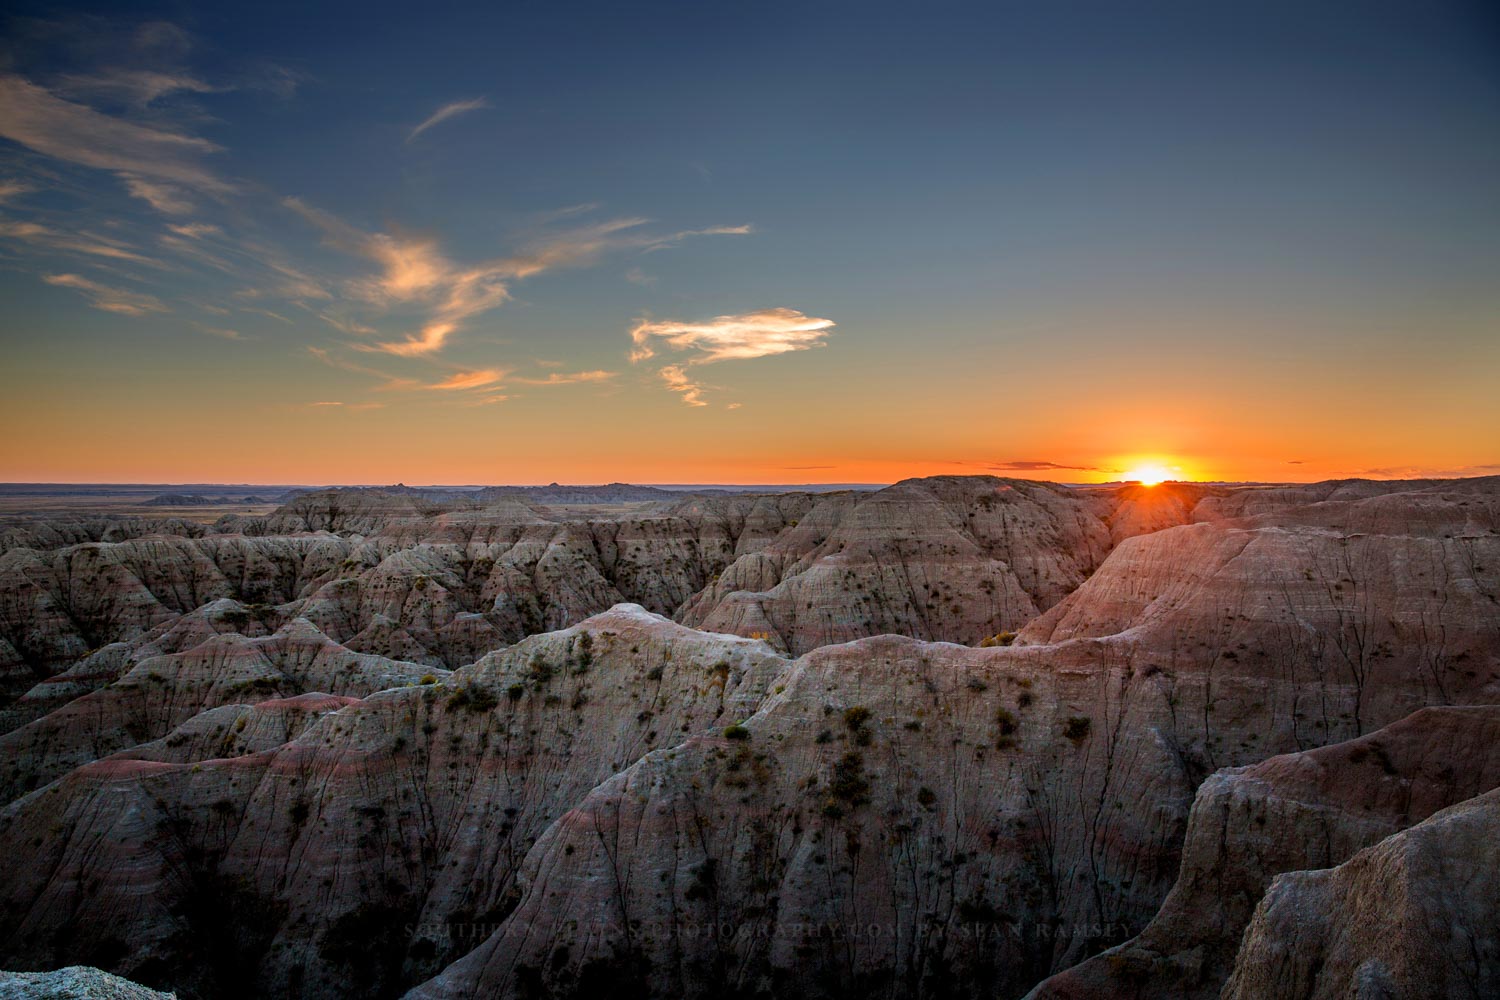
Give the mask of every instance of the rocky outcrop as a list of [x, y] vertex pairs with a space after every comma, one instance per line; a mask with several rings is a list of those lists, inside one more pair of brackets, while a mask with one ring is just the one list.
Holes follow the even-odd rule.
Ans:
[[1127, 539], [1085, 584], [1021, 631], [1018, 643], [1059, 644], [1109, 637], [1128, 646], [1135, 658], [1169, 685], [1194, 684], [1205, 715], [1178, 719], [1179, 733], [1193, 727], [1208, 750], [1209, 769], [1239, 762], [1235, 747], [1226, 745], [1227, 713], [1259, 712], [1257, 726], [1245, 726], [1261, 751], [1304, 749], [1368, 733], [1425, 705], [1500, 701], [1500, 493], [1426, 492], [1317, 503], [1237, 522], [1201, 522]]
[[776, 541], [741, 557], [682, 609], [681, 620], [706, 628], [766, 636], [796, 655], [826, 644], [884, 633], [967, 643], [1017, 628], [1076, 588], [1100, 564], [1112, 544], [1103, 516], [1116, 495], [1069, 490], [1044, 484], [984, 477], [949, 477], [907, 481], [873, 494], [840, 494], [822, 500]]
[[[1104, 997], [1215, 999], [1229, 977], [1245, 930], [1272, 881], [1284, 873], [1327, 868], [1445, 808], [1500, 787], [1500, 706], [1425, 709], [1364, 738], [1215, 774], [1200, 787], [1189, 822], [1178, 880], [1155, 917], [1138, 937], [1047, 980], [1029, 995], [1029, 1000], [1083, 1000]], [[1263, 983], [1245, 996], [1303, 996], [1311, 994], [1282, 981], [1272, 990]], [[1420, 991], [1400, 990], [1391, 995], [1420, 995]]]
[[1223, 996], [1229, 1000], [1295, 995], [1310, 1000], [1412, 998], [1492, 997], [1500, 991], [1500, 789], [1448, 808], [1406, 831], [1391, 836], [1332, 869], [1290, 873], [1277, 878], [1254, 913]]
[[542, 836], [524, 864], [520, 902], [484, 945], [414, 992], [414, 998], [585, 994], [608, 982], [623, 995], [701, 997], [769, 990], [780, 996], [1014, 996], [1041, 975], [1146, 921], [1172, 872], [1176, 834], [1192, 790], [1175, 753], [1119, 701], [1120, 676], [1056, 669], [1035, 651], [963, 647], [883, 637], [819, 649], [798, 660], [779, 692], [737, 730], [695, 736], [670, 750], [657, 751], [595, 789]]
[[312, 699], [255, 706], [254, 713], [284, 717], [294, 708], [315, 716], [289, 743], [256, 752], [254, 718], [240, 731], [225, 708], [191, 720], [159, 743], [81, 767], [0, 813], [0, 849], [26, 850], [30, 862], [3, 885], [0, 937], [15, 943], [12, 960], [33, 967], [57, 964], [61, 953], [93, 956], [124, 949], [110, 964], [147, 982], [168, 981], [195, 995], [387, 995], [469, 949], [510, 907], [515, 870], [537, 836], [591, 787], [657, 746], [749, 716], [787, 666], [763, 642], [694, 632], [630, 605], [567, 631], [536, 637], [485, 659], [442, 683], [391, 689], [338, 708]]
[[[1477, 789], [1485, 772], [1443, 780], [1434, 763], [1485, 725], [1489, 709], [1446, 709], [1389, 726], [1425, 705], [1500, 703], [1500, 625], [1492, 567], [1500, 566], [1495, 489], [1452, 484], [1321, 490], [1233, 508], [1234, 489], [1168, 486], [1080, 490], [981, 477], [913, 481], [873, 494], [690, 497], [612, 514], [372, 494], [303, 497], [270, 519], [226, 519], [213, 534], [9, 551], [0, 561], [0, 634], [26, 672], [55, 661], [12, 710], [46, 712], [3, 738], [13, 802], [0, 813], [0, 850], [29, 860], [0, 876], [0, 935], [9, 964], [36, 969], [86, 961], [191, 995], [488, 997], [612, 995], [1013, 996], [1132, 936], [1143, 949], [1174, 883], [1186, 912], [1203, 912], [1216, 886], [1233, 887], [1192, 943], [1155, 944], [1143, 982], [1221, 983], [1241, 927], [1276, 872], [1337, 863]], [[1281, 851], [1268, 828], [1324, 833], [1319, 846]]]
[[93, 968], [73, 966], [51, 972], [30, 973], [20, 972], [0, 972], [0, 1000], [175, 1000], [175, 994], [158, 992]]
[[315, 692], [361, 696], [388, 688], [415, 683], [431, 672], [426, 666], [355, 653], [336, 643], [304, 619], [295, 619], [270, 635], [251, 639], [237, 633], [217, 633], [186, 650], [142, 659], [120, 678], [0, 738], [0, 801], [9, 801], [85, 763], [163, 736], [198, 714], [214, 707]]

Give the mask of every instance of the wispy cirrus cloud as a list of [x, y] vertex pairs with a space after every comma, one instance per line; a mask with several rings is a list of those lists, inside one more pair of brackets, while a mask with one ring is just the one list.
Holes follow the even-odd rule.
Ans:
[[121, 176], [127, 190], [131, 195], [145, 201], [158, 211], [170, 215], [184, 215], [192, 212], [196, 206], [178, 187], [127, 174]]
[[510, 297], [506, 283], [512, 272], [505, 264], [489, 263], [466, 268], [454, 265], [441, 252], [434, 239], [364, 232], [296, 198], [287, 198], [284, 203], [323, 232], [328, 242], [337, 248], [376, 263], [382, 269], [377, 276], [352, 282], [348, 289], [353, 296], [381, 309], [400, 303], [421, 302], [431, 307], [430, 319], [403, 340], [361, 346], [365, 348], [406, 357], [438, 352], [466, 319], [499, 306]]
[[694, 407], [704, 407], [710, 404], [702, 398], [704, 391], [710, 387], [695, 381], [688, 375], [683, 365], [667, 365], [658, 370], [658, 375], [670, 391], [680, 394], [684, 403]]
[[70, 101], [16, 74], [0, 74], [0, 135], [38, 153], [75, 164], [114, 172], [129, 184], [132, 180], [180, 185], [193, 190], [215, 194], [226, 194], [236, 189], [200, 162], [222, 148], [206, 139], [105, 114], [83, 104]]
[[479, 389], [492, 386], [502, 381], [507, 373], [497, 369], [484, 369], [480, 370], [460, 372], [436, 383], [425, 386], [429, 389], [444, 391], [458, 391]]
[[406, 142], [410, 143], [427, 130], [445, 121], [470, 112], [489, 108], [490, 104], [484, 97], [451, 102], [442, 106], [413, 129], [407, 137]]
[[724, 315], [700, 322], [640, 319], [631, 330], [632, 348], [629, 361], [636, 363], [654, 358], [663, 349], [687, 356], [658, 370], [658, 375], [670, 391], [679, 393], [686, 405], [707, 406], [703, 392], [710, 387], [689, 375], [689, 367], [735, 360], [745, 360], [805, 350], [824, 345], [829, 331], [836, 325], [833, 320], [809, 316], [790, 308], [778, 307], [744, 314]]
[[73, 289], [89, 297], [94, 308], [113, 313], [139, 317], [152, 313], [163, 313], [171, 311], [160, 300], [152, 296], [107, 286], [73, 273], [45, 275], [44, 281], [51, 285]]
[[168, 229], [182, 237], [193, 239], [199, 239], [222, 234], [222, 227], [212, 224], [196, 223], [172, 224], [167, 226]]
[[537, 236], [516, 253], [472, 264], [458, 264], [449, 259], [433, 237], [361, 230], [295, 197], [284, 199], [284, 204], [322, 232], [328, 244], [378, 265], [378, 273], [346, 284], [348, 296], [380, 310], [415, 304], [427, 308], [427, 318], [402, 339], [357, 345], [359, 349], [409, 357], [431, 355], [441, 351], [466, 322], [509, 301], [511, 284], [553, 269], [587, 264], [610, 252], [658, 250], [688, 237], [747, 233], [749, 226], [728, 226], [654, 234], [641, 228], [650, 220], [624, 217]]
[[8, 179], [0, 181], [0, 205], [35, 190], [34, 185], [23, 181]]
[[55, 88], [58, 92], [70, 98], [89, 101], [106, 101], [129, 105], [142, 109], [171, 94], [182, 92], [205, 94], [225, 89], [213, 86], [185, 72], [135, 68], [111, 68], [99, 72], [63, 75], [57, 82]]
[[65, 233], [36, 222], [0, 219], [0, 238], [25, 242], [68, 254], [79, 254], [113, 260], [158, 266], [158, 262], [139, 253], [135, 248], [116, 239], [86, 232], [75, 234]]
[[308, 353], [323, 364], [336, 369], [376, 379], [375, 389], [383, 391], [400, 391], [423, 388], [423, 383], [416, 379], [393, 376], [386, 372], [339, 357], [327, 349], [318, 347], [307, 347]]
[[552, 372], [544, 377], [515, 377], [509, 380], [514, 383], [535, 386], [551, 386], [607, 382], [617, 377], [619, 373], [605, 370], [592, 370], [567, 373]]

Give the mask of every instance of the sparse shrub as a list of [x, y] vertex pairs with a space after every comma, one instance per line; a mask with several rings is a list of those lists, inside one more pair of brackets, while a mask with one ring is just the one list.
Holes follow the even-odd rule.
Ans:
[[1090, 718], [1083, 716], [1072, 716], [1066, 720], [1063, 729], [1063, 735], [1076, 745], [1080, 745], [1089, 735], [1092, 723]]
[[871, 741], [872, 735], [867, 727], [871, 714], [868, 708], [860, 705], [856, 705], [846, 709], [843, 715], [843, 720], [846, 726], [850, 731], [855, 743], [861, 746], [867, 746]]
[[916, 798], [918, 803], [925, 808], [930, 808], [937, 802], [937, 795], [929, 788], [924, 786], [918, 789]]
[[428, 673], [421, 676], [417, 684], [424, 686], [438, 684], [438, 679], [434, 674]]
[[1003, 706], [996, 709], [995, 720], [1000, 736], [1012, 736], [1017, 730], [1017, 721], [1015, 715]]
[[723, 734], [727, 739], [734, 740], [749, 740], [751, 737], [751, 732], [743, 725], [737, 723], [729, 726], [724, 729]]
[[829, 785], [829, 792], [832, 797], [851, 806], [858, 806], [868, 802], [869, 784], [863, 770], [863, 758], [861, 754], [852, 751], [843, 755], [834, 766]]

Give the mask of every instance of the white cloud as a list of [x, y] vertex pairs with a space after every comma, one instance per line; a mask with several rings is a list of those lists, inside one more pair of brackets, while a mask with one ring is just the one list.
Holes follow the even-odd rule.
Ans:
[[701, 322], [639, 320], [631, 332], [633, 346], [630, 359], [633, 364], [655, 357], [661, 347], [686, 355], [683, 360], [662, 367], [658, 373], [670, 391], [679, 393], [688, 405], [707, 406], [702, 394], [707, 387], [688, 375], [687, 367], [725, 361], [750, 359], [804, 350], [823, 345], [835, 321], [809, 316], [790, 308], [778, 307], [744, 314], [720, 316]]
[[443, 122], [463, 114], [474, 111], [489, 108], [489, 103], [484, 97], [452, 102], [442, 106], [426, 119], [414, 128], [408, 136], [406, 142], [411, 142], [427, 130]]
[[631, 332], [634, 348], [631, 355], [632, 362], [648, 359], [655, 355], [658, 340], [675, 350], [693, 352], [687, 364], [704, 364], [728, 360], [749, 359], [808, 349], [825, 344], [826, 332], [835, 325], [834, 321], [805, 315], [797, 310], [779, 307], [744, 314], [719, 316], [704, 322], [663, 321], [639, 320]]

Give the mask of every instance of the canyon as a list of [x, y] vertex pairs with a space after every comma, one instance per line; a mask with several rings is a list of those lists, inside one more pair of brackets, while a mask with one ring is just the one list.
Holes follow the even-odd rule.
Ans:
[[876, 491], [668, 493], [626, 486], [469, 491], [333, 489], [296, 492], [274, 507], [204, 516], [55, 514], [0, 522], [0, 852], [0, 967], [31, 974], [84, 965], [183, 997], [937, 997], [1492, 996], [1500, 989], [1500, 922], [1495, 890], [1500, 764], [1500, 478], [1250, 486], [1180, 483], [1088, 487], [966, 475], [909, 480]]

